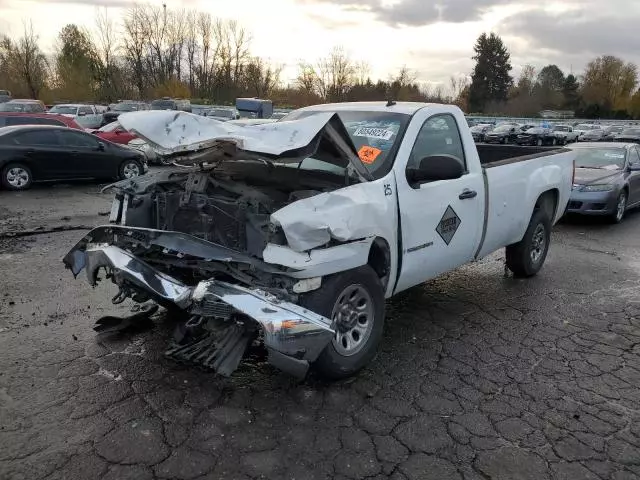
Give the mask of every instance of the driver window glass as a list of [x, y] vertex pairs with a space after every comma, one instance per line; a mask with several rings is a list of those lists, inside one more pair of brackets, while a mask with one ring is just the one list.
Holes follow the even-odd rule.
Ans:
[[92, 109], [89, 107], [80, 107], [79, 112], [82, 113], [86, 114], [88, 115], [93, 113]]
[[418, 169], [421, 160], [425, 157], [435, 155], [450, 155], [455, 157], [461, 161], [466, 169], [466, 162], [460, 133], [455, 118], [449, 114], [441, 114], [428, 118], [421, 128], [419, 132], [408, 161], [407, 168]]

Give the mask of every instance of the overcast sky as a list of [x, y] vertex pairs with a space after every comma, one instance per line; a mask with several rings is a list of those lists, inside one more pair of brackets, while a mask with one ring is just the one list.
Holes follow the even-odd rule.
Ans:
[[[312, 61], [326, 54], [334, 46], [342, 44], [354, 60], [368, 62], [374, 78], [385, 78], [405, 65], [414, 71], [420, 81], [448, 83], [449, 76], [469, 74], [473, 66], [472, 47], [476, 37], [483, 31], [494, 31], [502, 36], [512, 55], [513, 75], [517, 76], [523, 64], [529, 63], [539, 68], [550, 63], [556, 63], [566, 72], [580, 73], [590, 59], [601, 54], [612, 54], [640, 64], [640, 35], [636, 34], [640, 20], [640, 0], [560, 0], [547, 2], [495, 0], [301, 0], [164, 0], [168, 8], [194, 8], [222, 18], [234, 18], [243, 23], [253, 34], [252, 52], [285, 66], [285, 77], [292, 77], [300, 60]], [[124, 8], [135, 2], [124, 0], [0, 0], [0, 33], [7, 33], [14, 37], [20, 35], [24, 20], [31, 20], [44, 48], [51, 51], [57, 33], [65, 24], [74, 23], [92, 28], [96, 6], [109, 6], [109, 15], [117, 19]], [[162, 0], [152, 0], [146, 3], [163, 4]]]

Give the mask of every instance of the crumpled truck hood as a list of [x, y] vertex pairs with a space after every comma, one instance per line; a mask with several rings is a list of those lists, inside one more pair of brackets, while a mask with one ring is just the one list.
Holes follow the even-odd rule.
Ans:
[[184, 112], [152, 110], [123, 113], [117, 118], [123, 128], [146, 140], [158, 154], [164, 155], [197, 153], [215, 147], [223, 142], [233, 142], [239, 150], [281, 160], [288, 158], [300, 160], [315, 153], [322, 138], [326, 136], [337, 154], [324, 160], [346, 168], [350, 165], [362, 180], [370, 180], [371, 176], [360, 160], [344, 125], [337, 114], [332, 112], [322, 112], [299, 120], [240, 126], [206, 117]]

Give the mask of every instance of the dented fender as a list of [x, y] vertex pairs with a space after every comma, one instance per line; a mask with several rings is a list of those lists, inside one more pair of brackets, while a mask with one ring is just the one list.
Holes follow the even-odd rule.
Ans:
[[283, 230], [289, 246], [293, 251], [300, 252], [308, 251], [326, 244], [333, 240], [344, 242], [378, 236], [386, 237], [385, 232], [395, 225], [393, 219], [396, 209], [395, 182], [392, 174], [382, 180], [357, 184], [297, 201], [282, 208], [271, 215], [271, 222]]
[[[287, 246], [268, 244], [262, 253], [265, 262], [298, 270], [288, 274], [296, 279], [327, 275], [359, 267], [367, 263], [371, 247], [376, 238], [383, 238], [390, 247], [390, 276], [385, 296], [391, 296], [398, 267], [398, 209], [395, 177], [393, 171], [381, 179], [375, 181], [357, 184], [297, 201], [286, 206], [272, 214], [270, 219], [274, 226], [281, 228], [287, 241]], [[337, 242], [342, 244], [330, 245]]]

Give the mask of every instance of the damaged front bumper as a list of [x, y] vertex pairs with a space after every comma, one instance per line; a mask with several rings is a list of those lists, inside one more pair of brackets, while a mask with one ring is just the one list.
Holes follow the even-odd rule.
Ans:
[[[200, 281], [195, 285], [188, 285], [178, 279], [168, 275], [126, 250], [112, 244], [116, 238], [126, 237], [131, 242], [138, 242], [147, 247], [153, 245], [168, 249], [179, 237], [182, 249], [215, 261], [248, 260], [244, 255], [187, 235], [178, 233], [128, 227], [104, 226], [93, 230], [78, 243], [62, 260], [75, 277], [85, 268], [90, 285], [96, 285], [100, 269], [105, 269], [107, 274], [121, 289], [113, 301], [117, 304], [129, 296], [137, 301], [153, 300], [163, 305], [172, 304], [191, 315], [190, 323], [195, 317], [199, 324], [215, 319], [218, 326], [223, 323], [227, 327], [242, 325], [247, 317], [261, 328], [263, 340], [269, 354], [269, 363], [297, 377], [306, 375], [310, 362], [314, 362], [334, 336], [330, 320], [293, 303], [283, 300], [258, 288], [250, 288], [213, 279]], [[190, 358], [228, 376], [237, 366], [247, 345], [231, 335], [225, 335], [236, 340], [208, 342], [204, 351], [200, 339], [197, 348], [192, 346], [174, 348], [175, 352], [189, 352]]]

